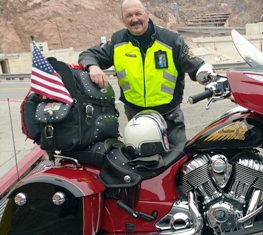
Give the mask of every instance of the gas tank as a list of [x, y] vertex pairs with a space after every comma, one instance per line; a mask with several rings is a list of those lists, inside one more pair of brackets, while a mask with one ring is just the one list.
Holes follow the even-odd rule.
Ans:
[[198, 134], [189, 141], [186, 146], [186, 152], [210, 150], [227, 149], [229, 150], [234, 149], [242, 149], [247, 148], [258, 147], [262, 145], [263, 141], [263, 116], [259, 114], [253, 112], [240, 106], [232, 109], [212, 122], [211, 124]]

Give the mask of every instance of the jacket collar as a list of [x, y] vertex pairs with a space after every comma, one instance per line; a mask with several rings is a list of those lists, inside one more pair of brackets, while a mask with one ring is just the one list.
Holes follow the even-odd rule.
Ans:
[[[149, 20], [149, 24], [151, 24], [151, 39], [152, 39], [150, 44], [149, 47], [153, 44], [156, 38], [156, 26], [150, 18]], [[127, 28], [126, 33], [128, 35], [129, 41], [131, 41], [134, 46], [139, 46], [137, 41], [136, 41], [128, 30]]]

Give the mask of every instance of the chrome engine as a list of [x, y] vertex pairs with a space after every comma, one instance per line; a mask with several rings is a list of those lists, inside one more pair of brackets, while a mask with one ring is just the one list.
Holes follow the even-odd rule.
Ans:
[[230, 164], [225, 156], [221, 154], [210, 155], [208, 154], [202, 154], [185, 163], [181, 171], [181, 187], [186, 195], [193, 191], [197, 196], [199, 204], [199, 212], [202, 213], [205, 224], [213, 229], [215, 234], [223, 234], [228, 232], [253, 226], [254, 219], [262, 210], [262, 201], [263, 179], [263, 162], [249, 155]]

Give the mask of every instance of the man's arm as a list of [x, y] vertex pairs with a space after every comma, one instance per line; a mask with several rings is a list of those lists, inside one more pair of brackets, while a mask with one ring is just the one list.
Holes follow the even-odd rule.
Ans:
[[179, 36], [175, 43], [174, 56], [175, 60], [177, 63], [175, 64], [179, 64], [179, 68], [180, 72], [184, 73], [188, 73], [191, 79], [191, 80], [196, 81], [196, 74], [198, 70], [204, 63], [204, 62], [201, 58], [197, 57], [195, 57], [193, 53], [185, 42], [183, 38], [180, 36]]
[[91, 80], [102, 88], [107, 88], [108, 86], [108, 82], [107, 75], [101, 70], [106, 69], [107, 69], [113, 65], [113, 50], [111, 45], [109, 44], [101, 44], [96, 46], [95, 46], [88, 49], [87, 50], [80, 53], [78, 63], [82, 65], [90, 74]]
[[111, 45], [109, 44], [100, 44], [90, 48], [85, 51], [81, 52], [79, 56], [78, 63], [85, 67], [85, 68], [90, 66], [91, 65], [96, 65], [100, 67], [102, 69], [107, 69], [113, 65], [113, 49]]

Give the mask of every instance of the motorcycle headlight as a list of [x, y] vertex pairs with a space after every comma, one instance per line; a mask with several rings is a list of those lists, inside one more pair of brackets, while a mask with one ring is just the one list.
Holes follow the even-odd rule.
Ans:
[[21, 206], [25, 204], [26, 204], [27, 200], [27, 198], [26, 194], [22, 193], [18, 193], [15, 197], [14, 199], [15, 203], [19, 206]]
[[61, 192], [58, 192], [54, 194], [52, 198], [53, 203], [56, 205], [62, 205], [65, 201], [65, 194]]

